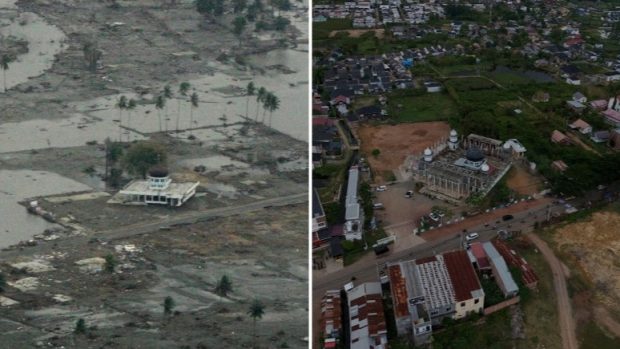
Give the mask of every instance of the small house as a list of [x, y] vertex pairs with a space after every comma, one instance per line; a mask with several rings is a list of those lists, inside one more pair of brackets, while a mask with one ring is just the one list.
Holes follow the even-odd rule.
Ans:
[[590, 102], [590, 105], [592, 109], [602, 111], [600, 110], [604, 110], [607, 108], [608, 104], [607, 100], [603, 99], [599, 99], [601, 100], [595, 100]]
[[590, 138], [593, 142], [598, 143], [605, 143], [609, 141], [610, 139], [610, 132], [605, 130], [601, 130], [603, 131], [599, 131], [593, 132]]
[[561, 160], [557, 160], [553, 162], [552, 161], [551, 167], [555, 170], [561, 172], [563, 172], [567, 170], [568, 169], [568, 165], [563, 161]]
[[567, 145], [571, 144], [570, 138], [561, 132], [557, 130], [552, 131], [551, 140], [554, 143], [558, 144]]
[[587, 102], [587, 97], [580, 92], [577, 92], [572, 95], [572, 100], [583, 104]]
[[571, 127], [569, 128], [579, 130], [580, 133], [585, 134], [590, 134], [592, 131], [592, 127], [586, 122], [581, 119], [578, 119], [568, 126]]
[[586, 106], [580, 102], [572, 100], [570, 100], [566, 102], [567, 107], [572, 110], [578, 114], [581, 114], [586, 108]]

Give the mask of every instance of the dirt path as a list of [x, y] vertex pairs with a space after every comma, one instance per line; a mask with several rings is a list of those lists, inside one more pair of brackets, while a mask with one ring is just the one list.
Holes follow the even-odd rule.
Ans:
[[562, 347], [565, 349], [578, 349], [578, 344], [575, 332], [575, 324], [574, 324], [571, 304], [567, 289], [566, 281], [564, 271], [562, 264], [557, 258], [549, 247], [544, 241], [534, 234], [527, 234], [528, 237], [540, 251], [545, 259], [549, 264], [552, 270], [553, 276], [553, 285], [557, 296], [558, 310], [558, 315], [560, 326], [560, 331], [562, 339]]
[[596, 306], [593, 308], [596, 321], [598, 323], [617, 337], [620, 337], [620, 325], [611, 315], [607, 309], [601, 306]]

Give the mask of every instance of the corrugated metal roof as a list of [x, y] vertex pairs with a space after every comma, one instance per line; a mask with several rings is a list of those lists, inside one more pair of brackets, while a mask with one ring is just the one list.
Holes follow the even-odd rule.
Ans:
[[491, 242], [483, 242], [483, 247], [491, 263], [494, 265], [498, 275], [495, 276], [500, 278], [505, 288], [505, 292], [510, 293], [516, 293], [519, 289], [510, 272], [505, 261]]

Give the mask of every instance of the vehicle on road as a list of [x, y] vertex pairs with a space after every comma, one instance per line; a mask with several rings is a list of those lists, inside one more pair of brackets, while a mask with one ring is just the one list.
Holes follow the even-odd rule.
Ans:
[[431, 212], [428, 216], [434, 221], [439, 221], [440, 217], [436, 214], [433, 212]]
[[387, 190], [387, 187], [385, 185], [381, 185], [377, 187], [376, 190], [378, 192], [382, 192]]
[[511, 220], [515, 217], [512, 215], [504, 215], [502, 218], [503, 221], [506, 221]]
[[471, 233], [467, 234], [465, 238], [467, 242], [472, 241], [478, 238], [479, 236], [479, 234], [477, 233]]
[[413, 192], [414, 191], [410, 190], [406, 192], [405, 196], [406, 198], [410, 198], [413, 197]]
[[373, 209], [378, 209], [376, 210], [384, 209], [384, 207], [383, 203], [374, 203], [373, 205]]
[[374, 251], [377, 256], [387, 253], [389, 250], [389, 249], [388, 245], [381, 245], [374, 247]]

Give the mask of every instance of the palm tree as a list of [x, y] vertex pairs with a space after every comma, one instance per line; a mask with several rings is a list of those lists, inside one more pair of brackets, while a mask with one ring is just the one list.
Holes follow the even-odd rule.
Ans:
[[256, 107], [256, 113], [255, 122], [258, 122], [259, 108], [259, 103], [263, 102], [263, 100], [267, 93], [267, 91], [264, 87], [260, 87], [257, 92], [257, 96], [256, 101], [257, 102]]
[[190, 107], [190, 129], [189, 127], [190, 132], [190, 136], [192, 135], [193, 119], [193, 112], [194, 108], [197, 108], [199, 104], [198, 94], [195, 92], [190, 96], [191, 109]]
[[163, 109], [165, 105], [165, 98], [161, 95], [159, 95], [156, 100], [155, 106], [156, 106], [158, 112], [159, 128], [160, 133], [162, 130], [161, 109]]
[[253, 337], [256, 337], [256, 321], [262, 319], [262, 318], [264, 314], [264, 305], [257, 299], [255, 299], [252, 303], [247, 313], [253, 320]]
[[274, 94], [270, 92], [269, 98], [268, 109], [270, 113], [269, 120], [269, 127], [271, 127], [272, 119], [272, 115], [274, 111], [279, 109], [280, 105], [280, 101], [278, 97]]
[[170, 315], [175, 305], [175, 303], [172, 297], [171, 296], [167, 296], [164, 301], [163, 308], [164, 306], [164, 314], [166, 315]]
[[247, 99], [246, 104], [246, 119], [248, 118], [249, 108], [249, 103], [250, 97], [254, 95], [256, 90], [255, 86], [253, 82], [249, 82], [246, 88]]
[[263, 124], [265, 121], [266, 112], [270, 109], [269, 108], [270, 104], [272, 103], [273, 97], [274, 96], [272, 92], [266, 92], [266, 93], [262, 100], [263, 104], [262, 106], [263, 108], [263, 113], [261, 121]]
[[1, 56], [0, 61], [0, 67], [3, 71], [3, 76], [4, 90], [5, 94], [7, 90], [6, 79], [6, 72], [9, 68], [9, 64], [13, 61], [9, 55], [5, 54]]
[[180, 99], [178, 99], [177, 111], [176, 130], [176, 131], [178, 135], [179, 128], [180, 116], [181, 102], [182, 98], [187, 96], [187, 92], [188, 92], [191, 85], [187, 82], [182, 82], [179, 86], [179, 94], [183, 97]]
[[228, 293], [232, 292], [232, 283], [229, 278], [225, 275], [224, 274], [218, 282], [215, 288], [215, 293], [221, 297], [226, 297]]
[[[137, 107], [137, 103], [136, 100], [132, 99], [129, 99], [126, 109], [128, 110], [127, 115], [127, 127], [128, 129], [131, 127], [130, 124], [131, 112]], [[128, 130], [128, 135], [127, 140], [129, 143], [131, 135], [131, 130]]]
[[[167, 84], [164, 88], [163, 93], [164, 98], [167, 99], [171, 99], [173, 96], [172, 90], [170, 86], [168, 85]], [[168, 130], [167, 125], [168, 119], [169, 121], [167, 105], [165, 105], [165, 129], [166, 133]]]
[[119, 98], [119, 99], [116, 106], [119, 110], [119, 142], [121, 141], [122, 133], [122, 111], [127, 108], [127, 99], [124, 95]]

